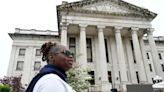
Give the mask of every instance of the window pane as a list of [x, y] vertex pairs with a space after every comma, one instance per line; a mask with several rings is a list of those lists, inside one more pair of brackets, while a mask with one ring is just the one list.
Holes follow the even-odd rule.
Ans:
[[149, 58], [149, 53], [146, 53], [147, 57], [148, 60]]
[[107, 39], [104, 39], [105, 43], [105, 45], [106, 57], [107, 62], [109, 62], [108, 51]]
[[35, 61], [34, 66], [34, 70], [40, 70], [41, 64], [41, 62], [39, 61]]
[[17, 65], [16, 70], [23, 70], [24, 61], [17, 61]]
[[152, 68], [151, 64], [149, 64], [149, 68], [152, 73]]
[[164, 73], [164, 64], [161, 64], [162, 70]]
[[23, 48], [19, 49], [19, 56], [25, 56], [25, 49], [21, 49]]
[[40, 53], [41, 50], [40, 49], [36, 49], [36, 56], [41, 56], [41, 51]]
[[69, 42], [71, 46], [72, 45], [75, 45], [75, 38], [71, 37]]
[[72, 37], [70, 38], [69, 39], [69, 50], [73, 53], [73, 57], [76, 58], [75, 55], [76, 57], [76, 46], [75, 39], [76, 38]]
[[137, 82], [140, 83], [139, 74], [140, 73], [136, 72]]
[[95, 84], [94, 71], [91, 71], [87, 73], [92, 77], [90, 78], [92, 79], [88, 80], [91, 85], [94, 85]]
[[74, 59], [75, 57], [76, 52], [75, 51], [75, 47], [70, 47], [69, 49], [73, 54]]
[[111, 84], [112, 82], [112, 78], [111, 71], [108, 71], [108, 80]]
[[158, 53], [159, 59], [162, 60], [162, 56], [161, 53]]
[[91, 38], [87, 38], [86, 40], [87, 46], [87, 60], [88, 62], [92, 62], [92, 47]]

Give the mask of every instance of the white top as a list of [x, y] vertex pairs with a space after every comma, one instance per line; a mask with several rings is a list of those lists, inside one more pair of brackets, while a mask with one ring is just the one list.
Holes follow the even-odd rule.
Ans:
[[75, 92], [70, 85], [69, 85], [58, 76], [59, 75], [53, 74], [48, 74], [46, 75], [45, 75], [38, 80], [34, 87], [33, 92]]

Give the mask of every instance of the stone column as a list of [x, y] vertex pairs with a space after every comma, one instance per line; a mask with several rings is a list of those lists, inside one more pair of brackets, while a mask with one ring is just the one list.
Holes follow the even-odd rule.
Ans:
[[130, 38], [125, 38], [125, 43], [126, 41], [125, 45], [126, 45], [127, 56], [129, 69], [130, 81], [132, 83], [136, 84], [137, 82], [136, 74], [134, 68], [134, 62], [133, 53], [131, 47], [132, 49], [130, 42]]
[[61, 45], [63, 45], [67, 47], [67, 24], [63, 22], [61, 28], [61, 32], [60, 36], [61, 40]]
[[120, 70], [121, 78], [120, 78], [122, 83], [126, 82], [125, 83], [128, 81], [127, 76], [126, 68], [125, 59], [123, 47], [121, 35], [120, 30], [123, 28], [121, 27], [115, 27], [115, 36], [116, 42], [117, 52], [117, 56], [119, 64]]
[[153, 33], [154, 29], [152, 28], [151, 28], [147, 30], [147, 32], [148, 36], [147, 34], [149, 43], [151, 49], [151, 53], [154, 65], [156, 75], [161, 76], [163, 75], [161, 73], [163, 72], [161, 68], [160, 61], [158, 57], [158, 53], [156, 45], [153, 37]]
[[110, 89], [110, 86], [108, 81], [107, 66], [106, 57], [105, 46], [104, 37], [103, 28], [104, 30], [105, 26], [97, 26], [98, 28], [98, 38], [99, 50], [99, 54], [98, 52], [99, 56], [99, 59], [98, 63], [99, 61], [99, 66], [98, 66], [100, 70], [99, 73], [100, 77], [99, 75], [100, 78], [101, 84], [101, 92], [105, 92]]
[[143, 39], [143, 36], [141, 36], [140, 35], [139, 40], [141, 47], [142, 57], [143, 55], [144, 66], [145, 68], [147, 81], [150, 83], [152, 82], [152, 79], [150, 77], [152, 76], [149, 76], [150, 72], [150, 70], [148, 65], [147, 56], [146, 58], [146, 53], [145, 49], [146, 51], [145, 46]]
[[136, 62], [140, 65], [140, 71], [138, 71], [139, 73], [140, 82], [142, 83], [146, 82], [146, 76], [145, 67], [144, 67], [142, 55], [139, 42], [137, 32], [139, 29], [140, 28], [131, 28], [132, 38], [132, 40], [134, 48], [134, 53]]
[[79, 26], [80, 28], [80, 62], [79, 63], [81, 67], [86, 68], [87, 68], [87, 53], [86, 49], [87, 51], [86, 46], [86, 29], [87, 25], [80, 24]]

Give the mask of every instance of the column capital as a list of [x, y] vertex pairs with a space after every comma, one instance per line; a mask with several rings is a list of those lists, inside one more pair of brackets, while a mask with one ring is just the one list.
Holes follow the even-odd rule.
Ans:
[[83, 24], [79, 24], [79, 27], [84, 28], [85, 28], [89, 25]]
[[61, 22], [60, 24], [62, 27], [66, 27], [70, 24], [66, 22]]
[[107, 26], [100, 25], [97, 25], [97, 28], [102, 29], [103, 29]]
[[120, 30], [124, 28], [120, 26], [114, 26], [114, 30]]
[[97, 25], [98, 32], [103, 32], [103, 30], [106, 26], [101, 25]]
[[139, 28], [135, 27], [131, 27], [130, 29], [132, 34], [137, 34], [137, 31], [139, 31]]
[[148, 35], [152, 35], [155, 30], [154, 28], [147, 28], [146, 32], [147, 32]]
[[130, 30], [134, 31], [138, 31], [140, 29], [137, 27], [131, 27]]

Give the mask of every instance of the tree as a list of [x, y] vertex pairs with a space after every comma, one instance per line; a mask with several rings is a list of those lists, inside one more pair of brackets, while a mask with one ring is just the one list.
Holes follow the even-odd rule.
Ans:
[[90, 83], [88, 82], [89, 78], [92, 78], [88, 75], [87, 70], [81, 69], [79, 65], [75, 64], [72, 69], [67, 72], [68, 80], [67, 79], [68, 82], [73, 88], [76, 92], [81, 92], [88, 89], [90, 87]]
[[19, 76], [15, 76], [7, 77], [9, 76], [4, 76], [4, 78], [0, 80], [0, 81], [3, 85], [4, 86], [8, 86], [12, 88], [12, 92], [21, 92], [22, 87], [23, 89], [21, 82], [21, 75]]

